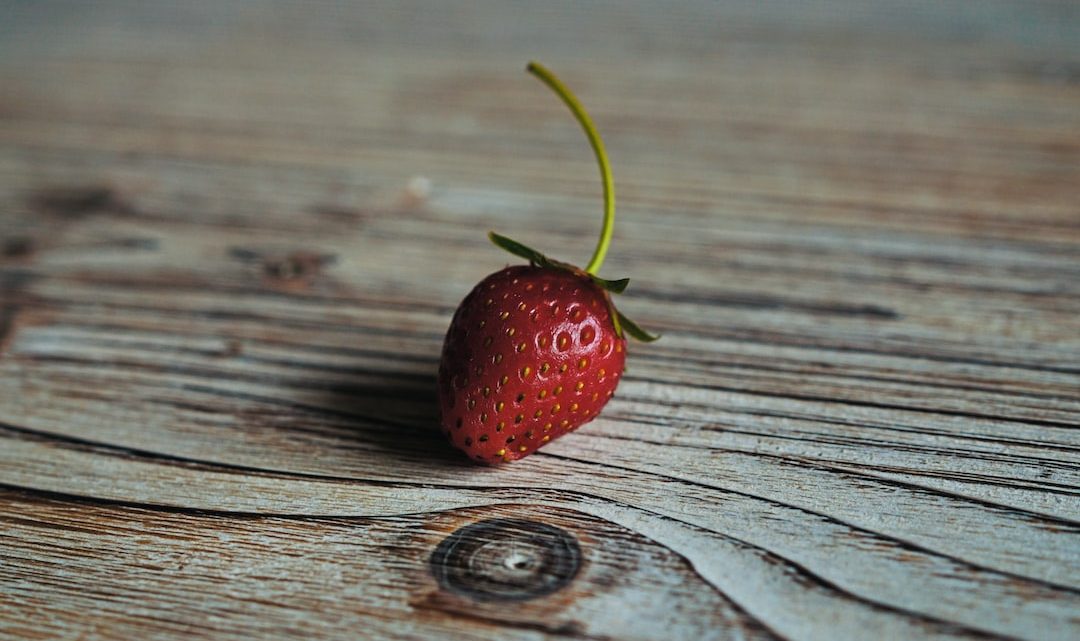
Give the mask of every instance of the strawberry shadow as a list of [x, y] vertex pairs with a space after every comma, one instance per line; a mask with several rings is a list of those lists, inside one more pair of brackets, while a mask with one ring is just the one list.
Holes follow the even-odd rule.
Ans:
[[439, 415], [435, 374], [411, 374], [391, 372], [356, 371], [354, 381], [328, 386], [319, 404], [320, 408], [346, 425], [349, 433], [356, 438], [356, 448], [377, 452], [391, 464], [454, 467], [469, 466], [469, 461], [450, 445], [439, 429]]

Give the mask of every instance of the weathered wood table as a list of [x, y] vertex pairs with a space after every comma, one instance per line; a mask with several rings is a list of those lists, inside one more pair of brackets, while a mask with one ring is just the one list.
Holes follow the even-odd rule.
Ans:
[[[0, 638], [165, 639], [191, 638], [728, 639], [1080, 638], [1080, 9], [1073, 2], [797, 3], [514, 3], [136, 2], [3, 2], [0, 16]], [[634, 278], [621, 308], [665, 337], [653, 345], [631, 344], [626, 377], [601, 418], [523, 461], [493, 469], [473, 466], [437, 433], [434, 381], [441, 341], [455, 306], [474, 283], [509, 260], [484, 237], [493, 228], [571, 261], [586, 259], [600, 224], [600, 189], [590, 149], [566, 109], [522, 68], [534, 56], [560, 73], [591, 110], [610, 148], [619, 192], [619, 221], [605, 276]]]

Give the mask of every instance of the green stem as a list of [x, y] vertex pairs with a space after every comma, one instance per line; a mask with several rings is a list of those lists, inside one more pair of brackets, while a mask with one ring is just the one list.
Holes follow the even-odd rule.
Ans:
[[527, 67], [528, 71], [536, 76], [550, 88], [564, 101], [583, 128], [597, 158], [603, 183], [604, 197], [604, 218], [600, 237], [593, 254], [584, 271], [596, 276], [602, 264], [611, 242], [614, 224], [615, 202], [613, 179], [604, 145], [590, 117], [574, 95], [552, 72], [537, 62], [530, 62]]

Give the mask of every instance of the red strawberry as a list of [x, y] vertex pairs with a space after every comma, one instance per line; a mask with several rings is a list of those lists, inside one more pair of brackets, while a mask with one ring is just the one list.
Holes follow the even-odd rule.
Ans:
[[630, 280], [607, 281], [596, 276], [610, 242], [614, 212], [613, 186], [604, 147], [587, 115], [569, 91], [550, 72], [534, 62], [528, 68], [562, 97], [584, 128], [597, 155], [605, 187], [605, 217], [601, 238], [586, 270], [551, 259], [519, 243], [493, 233], [488, 235], [495, 244], [530, 261], [528, 266], [510, 266], [487, 277], [472, 290], [457, 309], [445, 339], [439, 371], [438, 384], [442, 428], [452, 444], [477, 461], [491, 464], [520, 458], [594, 418], [613, 395], [623, 371], [626, 352], [624, 330], [640, 340], [656, 340], [614, 309], [609, 293], [622, 293]]

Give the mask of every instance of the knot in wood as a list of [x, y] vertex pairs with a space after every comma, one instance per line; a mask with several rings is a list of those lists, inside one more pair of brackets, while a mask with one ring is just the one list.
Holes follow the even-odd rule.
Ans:
[[445, 590], [478, 600], [491, 601], [522, 601], [553, 593], [571, 582], [579, 570], [581, 558], [580, 547], [575, 538], [564, 530], [538, 522], [514, 519], [491, 519], [474, 523], [457, 530], [437, 546], [430, 560], [432, 572], [441, 587]]

